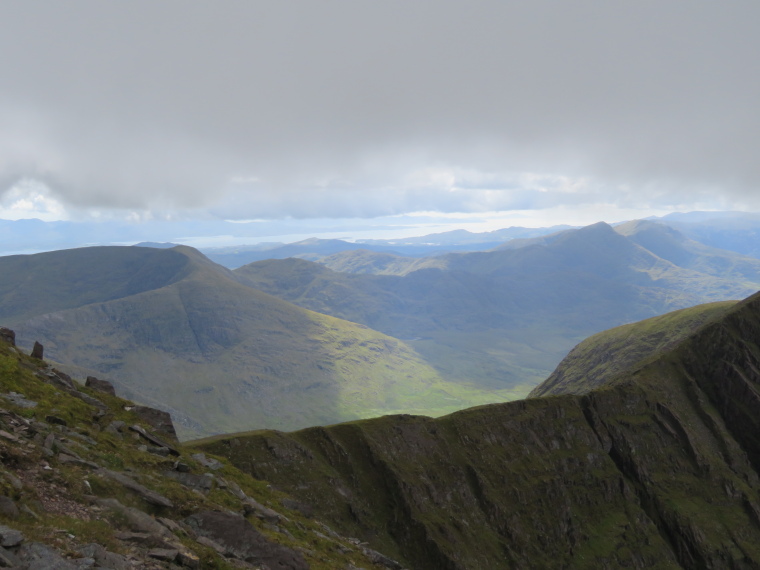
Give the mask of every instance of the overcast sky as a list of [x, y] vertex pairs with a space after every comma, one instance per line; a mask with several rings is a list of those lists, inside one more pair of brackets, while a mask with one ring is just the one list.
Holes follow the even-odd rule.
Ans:
[[425, 212], [486, 218], [514, 212], [551, 223], [652, 213], [706, 209], [760, 209], [760, 4], [757, 0], [485, 1], [253, 0], [204, 2], [183, 0], [69, 1], [5, 0], [0, 11], [0, 217], [80, 218], [104, 213], [135, 217], [212, 216], [228, 219], [325, 218], [368, 218]]

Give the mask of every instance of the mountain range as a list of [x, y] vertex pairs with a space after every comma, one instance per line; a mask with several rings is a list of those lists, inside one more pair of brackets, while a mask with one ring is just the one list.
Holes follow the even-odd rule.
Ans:
[[0, 321], [17, 329], [20, 346], [43, 343], [46, 356], [72, 372], [110, 378], [124, 396], [172, 411], [182, 439], [262, 427], [292, 429], [393, 413], [440, 415], [475, 405], [523, 398], [554, 369], [570, 348], [586, 336], [614, 326], [704, 302], [744, 297], [760, 288], [760, 260], [705, 246], [654, 222], [642, 221], [613, 228], [604, 223], [522, 240], [520, 247], [415, 258], [372, 252], [343, 252], [326, 258], [322, 264], [296, 259], [261, 261], [232, 271], [214, 263], [193, 248], [97, 247], [0, 258]]
[[[760, 292], [738, 302], [723, 299], [756, 287], [757, 260], [711, 247], [649, 220], [613, 227], [603, 224], [531, 238], [493, 251], [404, 260], [403, 256], [350, 258], [356, 274], [299, 259], [261, 261], [230, 272], [191, 248], [100, 247], [0, 258], [0, 321], [17, 329], [0, 331], [0, 565], [24, 568], [210, 567], [365, 568], [472, 570], [487, 568], [758, 568], [760, 557]], [[489, 339], [514, 329], [511, 346], [528, 346], [555, 333], [562, 341], [609, 320], [625, 322], [592, 335], [574, 348], [524, 400], [476, 406], [436, 418], [407, 413], [333, 424], [338, 420], [381, 415], [397, 406], [449, 405], [451, 393], [482, 397], [508, 384], [467, 370], [496, 356]], [[174, 412], [184, 438], [280, 421], [320, 426], [287, 433], [270, 429], [225, 434], [177, 444], [172, 425], [160, 412], [116, 398], [107, 383], [91, 377], [83, 387], [60, 370], [60, 362], [79, 379], [99, 369], [120, 379], [118, 389]], [[318, 302], [406, 334], [436, 329], [440, 336], [402, 341], [361, 324], [317, 313], [263, 292], [284, 289], [299, 303]], [[15, 337], [25, 346], [42, 339], [53, 365], [20, 354]], [[445, 364], [457, 361], [464, 379], [450, 381]], [[660, 313], [699, 298], [713, 302]], [[468, 350], [439, 339], [469, 341]]]

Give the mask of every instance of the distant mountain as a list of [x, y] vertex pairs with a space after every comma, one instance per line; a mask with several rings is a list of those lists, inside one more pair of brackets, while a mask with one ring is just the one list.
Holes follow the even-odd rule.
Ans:
[[288, 244], [275, 244], [218, 248], [202, 248], [203, 253], [216, 262], [226, 267], [234, 269], [253, 262], [269, 259], [284, 259], [292, 257], [325, 263], [329, 266], [342, 263], [343, 258], [340, 254], [344, 253], [350, 258], [353, 252], [360, 251], [377, 253], [378, 257], [389, 256], [416, 258], [443, 254], [450, 252], [464, 252], [488, 250], [498, 246], [506, 241], [521, 238], [530, 238], [556, 232], [571, 226], [555, 226], [550, 228], [524, 228], [514, 227], [490, 232], [474, 233], [464, 230], [458, 230], [410, 238], [382, 240], [359, 240], [355, 242], [333, 239], [324, 239], [312, 238]]
[[743, 212], [691, 212], [669, 214], [657, 220], [676, 229], [688, 237], [709, 246], [732, 251], [760, 259], [760, 214]]
[[[650, 346], [649, 358], [634, 359], [579, 394], [564, 394], [475, 408], [436, 419], [411, 416], [392, 416], [283, 434], [268, 431], [215, 438], [194, 444], [200, 449], [223, 456], [258, 479], [266, 480], [310, 507], [340, 533], [358, 537], [409, 567], [422, 570], [500, 568], [750, 569], [760, 567], [760, 321], [760, 294], [732, 306], [700, 309], [630, 326], [626, 339], [635, 346]], [[609, 353], [602, 345], [594, 349], [597, 359], [614, 360], [626, 354], [621, 331], [612, 335], [620, 341]], [[666, 348], [667, 335], [655, 339], [655, 331], [674, 331], [679, 339]]]
[[122, 393], [150, 404], [158, 403], [175, 414], [182, 437], [263, 427], [287, 429], [402, 411], [440, 414], [489, 400], [486, 393], [443, 380], [409, 345], [363, 326], [305, 310], [242, 284], [234, 273], [210, 261], [197, 251], [183, 246], [170, 249], [131, 247], [99, 247], [0, 258], [0, 323], [15, 328], [20, 344], [27, 347], [39, 340], [45, 347], [45, 357], [113, 380]]
[[[674, 260], [688, 264], [685, 268], [656, 254], [602, 222], [579, 230], [569, 230], [515, 249], [441, 255], [431, 258], [411, 259], [366, 252], [343, 252], [324, 261], [355, 273], [340, 273], [303, 260], [273, 260], [251, 264], [235, 270], [235, 274], [249, 285], [309, 309], [357, 322], [409, 342], [446, 379], [483, 387], [514, 390], [514, 394], [526, 394], [530, 387], [544, 379], [575, 344], [590, 334], [612, 327], [704, 302], [742, 298], [760, 289], [755, 259], [734, 257], [727, 251], [722, 258], [714, 250], [673, 238], [669, 247]], [[733, 264], [725, 279], [718, 275], [719, 261], [731, 259]], [[680, 257], [674, 254], [680, 246], [684, 254]], [[701, 267], [710, 272], [701, 272], [689, 267]], [[633, 232], [642, 240], [643, 232]], [[701, 261], [694, 256], [701, 252]]]

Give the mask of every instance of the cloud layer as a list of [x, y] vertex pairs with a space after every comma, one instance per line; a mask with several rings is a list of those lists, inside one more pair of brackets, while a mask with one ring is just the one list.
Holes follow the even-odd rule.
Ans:
[[163, 209], [202, 208], [229, 218], [377, 216], [424, 210], [460, 212], [538, 208], [608, 199], [629, 206], [686, 207], [697, 202], [729, 207], [759, 207], [760, 65], [760, 4], [753, 1], [687, 3], [682, 1], [435, 1], [399, 2], [226, 0], [221, 3], [190, 3], [179, 0], [117, 2], [17, 0], [0, 5], [0, 175], [0, 191], [9, 191], [24, 177], [46, 182], [54, 198], [72, 208]]

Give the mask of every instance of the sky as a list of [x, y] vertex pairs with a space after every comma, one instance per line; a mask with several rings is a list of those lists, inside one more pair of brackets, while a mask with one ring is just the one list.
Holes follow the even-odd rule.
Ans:
[[222, 0], [212, 3], [181, 0], [133, 0], [129, 2], [5, 0], [0, 9], [0, 218], [58, 220], [285, 220], [290, 226], [329, 223], [336, 229], [365, 220], [368, 227], [413, 223], [484, 230], [513, 225], [537, 226], [615, 221], [688, 210], [760, 210], [760, 57], [760, 4], [755, 0], [486, 1]]

